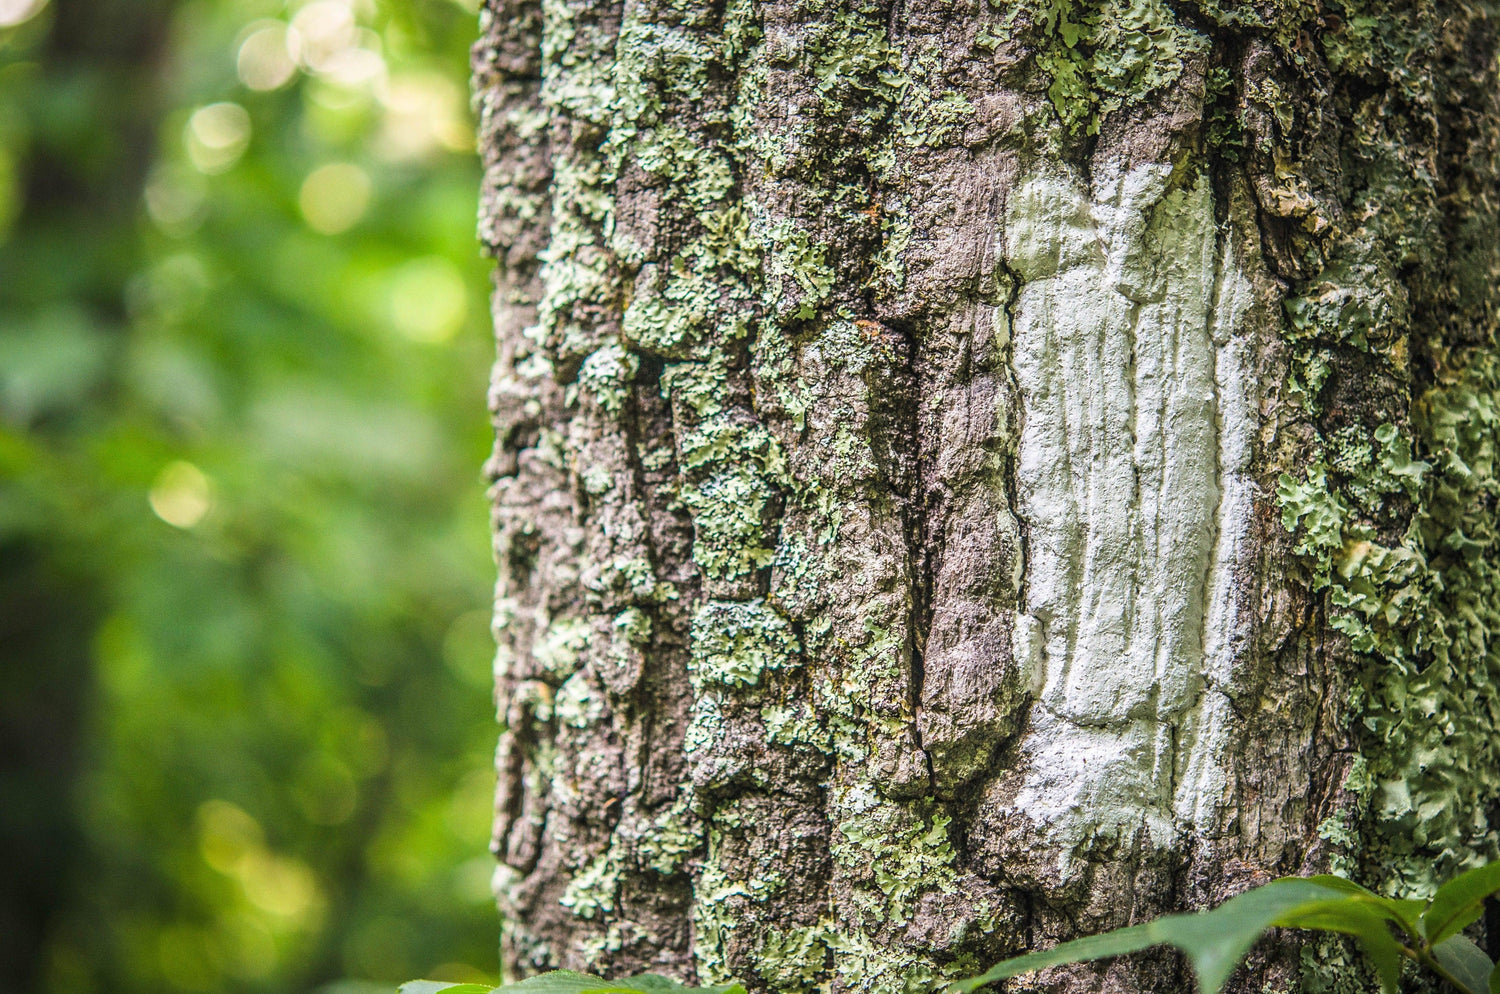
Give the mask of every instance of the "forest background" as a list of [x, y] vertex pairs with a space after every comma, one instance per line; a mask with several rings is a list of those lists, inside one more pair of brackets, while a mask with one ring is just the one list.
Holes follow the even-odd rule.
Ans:
[[488, 605], [493, 578], [480, 467], [490, 444], [482, 397], [492, 350], [486, 313], [487, 268], [474, 245], [477, 176], [466, 76], [476, 3], [464, 0], [0, 0], [0, 812], [0, 989], [24, 992], [375, 992], [416, 974], [456, 980], [494, 977], [496, 926], [487, 853], [494, 735]]

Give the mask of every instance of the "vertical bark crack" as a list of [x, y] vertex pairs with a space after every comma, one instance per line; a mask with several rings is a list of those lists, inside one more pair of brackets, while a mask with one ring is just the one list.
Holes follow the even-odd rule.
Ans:
[[[1030, 524], [1022, 509], [1016, 466], [1019, 442], [1025, 423], [1026, 411], [1014, 364], [1015, 329], [1019, 298], [1024, 284], [1022, 277], [1010, 264], [1002, 246], [996, 262], [1007, 282], [1003, 311], [1006, 319], [1006, 341], [1001, 355], [1009, 396], [1006, 430], [1006, 463], [1003, 474], [1005, 497], [1009, 510], [1017, 525], [1020, 562], [1016, 593], [1018, 614], [1028, 613], [1030, 562]], [[1037, 618], [1042, 630], [1040, 644], [1046, 646], [1046, 619]]]

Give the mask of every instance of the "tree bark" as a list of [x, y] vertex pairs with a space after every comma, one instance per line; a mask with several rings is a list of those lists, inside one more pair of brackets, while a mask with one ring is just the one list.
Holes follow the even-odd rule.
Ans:
[[[1500, 264], [1496, 22], [1485, 4], [1418, 0], [1006, 0], [545, 0], [487, 0], [474, 64], [487, 169], [480, 235], [497, 257], [494, 494], [501, 736], [495, 840], [507, 967], [741, 979], [755, 990], [925, 991], [1007, 954], [1184, 908], [1201, 908], [1280, 874], [1336, 869], [1395, 893], [1420, 894], [1463, 863], [1494, 855], [1500, 778], [1492, 628], [1500, 622], [1495, 325]], [[1169, 954], [1044, 973], [1035, 990], [1189, 991], [1190, 979]], [[1359, 989], [1353, 957], [1330, 945], [1309, 980], [1293, 948], [1266, 947], [1234, 983], [1242, 990]]]

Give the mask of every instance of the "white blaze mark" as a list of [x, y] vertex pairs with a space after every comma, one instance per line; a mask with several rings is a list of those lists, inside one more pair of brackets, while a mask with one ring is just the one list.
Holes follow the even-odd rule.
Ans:
[[1015, 304], [1013, 363], [1023, 411], [1017, 470], [1020, 515], [1028, 523], [1027, 624], [1034, 627], [1040, 694], [1025, 747], [1027, 772], [1014, 806], [1075, 844], [1094, 832], [1147, 826], [1158, 843], [1208, 814], [1223, 786], [1219, 748], [1223, 698], [1205, 687], [1226, 682], [1235, 649], [1234, 566], [1244, 553], [1251, 485], [1245, 475], [1254, 420], [1243, 342], [1235, 333], [1248, 301], [1248, 285], [1227, 257], [1222, 260], [1208, 181], [1168, 190], [1169, 166], [1148, 164], [1096, 187], [1095, 196], [1070, 179], [1041, 174], [1020, 185], [1007, 204], [1005, 246], [1009, 267], [1023, 281]]

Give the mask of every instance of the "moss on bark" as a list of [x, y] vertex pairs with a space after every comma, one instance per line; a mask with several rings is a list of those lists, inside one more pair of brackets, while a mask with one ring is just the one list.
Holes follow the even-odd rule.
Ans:
[[[745, 980], [760, 990], [914, 991], [1023, 947], [1223, 898], [1255, 879], [1334, 864], [1407, 893], [1495, 847], [1489, 812], [1500, 791], [1489, 633], [1499, 603], [1494, 526], [1496, 218], [1494, 23], [1477, 4], [1025, 0], [1014, 4], [793, 0], [488, 0], [475, 64], [488, 170], [481, 234], [498, 256], [495, 494], [503, 716], [497, 830], [509, 970], [556, 966]], [[1037, 989], [1062, 990], [1100, 970], [1111, 991], [1188, 989], [1171, 961], [1148, 960], [1046, 974]], [[1243, 983], [1296, 984], [1296, 957], [1271, 950]]]

